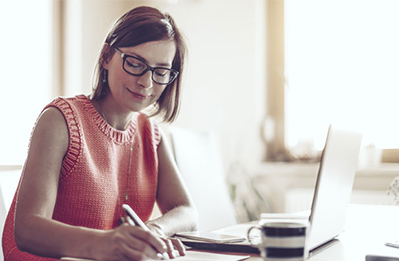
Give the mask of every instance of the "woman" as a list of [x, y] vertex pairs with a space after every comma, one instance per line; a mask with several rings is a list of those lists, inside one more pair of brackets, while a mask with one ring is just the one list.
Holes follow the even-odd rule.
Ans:
[[[184, 255], [184, 248], [179, 240], [166, 238], [179, 231], [190, 231], [196, 228], [196, 211], [180, 177], [165, 140], [156, 123], [145, 114], [143, 109], [171, 123], [177, 116], [185, 50], [184, 41], [172, 18], [156, 9], [148, 7], [138, 7], [124, 14], [115, 24], [109, 33], [102, 48], [97, 66], [96, 81], [91, 97], [82, 95], [69, 98], [57, 98], [45, 107], [38, 119], [31, 137], [28, 156], [24, 166], [22, 178], [8, 215], [3, 236], [3, 249], [5, 260], [49, 260], [65, 256], [87, 258], [98, 260], [141, 260], [147, 258], [158, 258], [166, 253], [173, 259], [175, 247], [180, 255]], [[151, 232], [124, 222], [123, 204], [129, 204], [149, 228]], [[155, 202], [163, 213], [160, 218], [149, 221]]]

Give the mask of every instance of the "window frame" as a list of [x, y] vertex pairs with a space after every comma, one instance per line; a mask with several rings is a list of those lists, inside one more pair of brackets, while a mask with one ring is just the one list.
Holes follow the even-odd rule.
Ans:
[[[290, 162], [302, 160], [295, 159], [290, 151], [285, 145], [285, 70], [284, 35], [285, 31], [284, 18], [284, 0], [268, 0], [266, 3], [266, 12], [267, 16], [266, 25], [267, 44], [266, 49], [267, 59], [266, 63], [267, 87], [266, 85], [267, 93], [266, 115], [265, 129], [272, 132], [267, 134], [269, 137], [266, 141], [266, 161], [271, 161], [273, 162], [280, 161]], [[395, 149], [382, 149], [381, 163], [399, 163], [399, 148]], [[310, 162], [314, 162], [319, 160], [319, 155], [315, 158], [304, 159]]]

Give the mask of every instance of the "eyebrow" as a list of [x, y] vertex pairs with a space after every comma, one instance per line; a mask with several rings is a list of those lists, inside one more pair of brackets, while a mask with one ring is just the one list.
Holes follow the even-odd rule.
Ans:
[[[148, 64], [149, 63], [145, 58], [138, 54], [133, 52], [128, 52], [130, 53], [126, 53], [126, 55], [134, 56], [141, 59], [142, 60], [146, 63]], [[158, 63], [156, 64], [155, 65], [155, 66], [170, 67], [172, 67], [172, 65], [168, 63]]]

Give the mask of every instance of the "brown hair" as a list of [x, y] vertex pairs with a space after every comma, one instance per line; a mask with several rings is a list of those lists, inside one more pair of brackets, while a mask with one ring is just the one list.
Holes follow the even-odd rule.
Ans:
[[107, 36], [99, 56], [95, 70], [94, 81], [92, 93], [92, 99], [99, 100], [103, 98], [109, 91], [108, 83], [103, 82], [107, 78], [106, 71], [102, 66], [102, 62], [111, 58], [114, 53], [114, 48], [123, 47], [133, 47], [147, 42], [163, 40], [171, 40], [175, 42], [176, 46], [176, 53], [172, 63], [172, 68], [180, 72], [176, 80], [166, 87], [164, 91], [155, 104], [151, 112], [151, 116], [160, 116], [164, 122], [171, 122], [175, 120], [179, 111], [180, 106], [181, 82], [186, 52], [186, 45], [182, 35], [178, 28], [177, 28], [173, 19], [169, 14], [161, 12], [155, 8], [142, 6], [132, 9], [119, 18], [112, 27]]

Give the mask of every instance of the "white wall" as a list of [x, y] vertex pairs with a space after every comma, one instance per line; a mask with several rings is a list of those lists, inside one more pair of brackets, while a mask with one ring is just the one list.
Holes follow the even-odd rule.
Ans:
[[252, 162], [260, 160], [263, 154], [262, 149], [263, 144], [260, 139], [260, 127], [264, 109], [265, 89], [262, 76], [259, 72], [264, 56], [263, 47], [259, 42], [264, 34], [261, 24], [263, 20], [257, 13], [262, 10], [262, 1], [244, 1], [240, 0], [214, 1], [189, 1], [185, 4], [166, 7], [175, 18], [187, 37], [189, 50], [189, 57], [187, 75], [185, 82], [182, 109], [176, 125], [194, 128], [212, 128], [219, 134], [225, 166], [227, 169], [232, 161]]
[[[107, 32], [113, 21], [130, 8], [144, 4], [154, 6], [170, 13], [174, 18], [186, 37], [189, 50], [189, 55], [184, 82], [183, 99], [182, 108], [178, 119], [174, 124], [181, 127], [201, 129], [211, 129], [218, 133], [221, 148], [226, 171], [232, 162], [240, 162], [249, 166], [260, 161], [263, 156], [263, 145], [260, 134], [260, 128], [265, 109], [265, 81], [264, 77], [265, 43], [265, 1], [259, 0], [219, 0], [141, 1], [103, 1], [83, 0], [81, 6], [75, 8], [74, 21], [81, 21], [81, 30], [73, 40], [75, 45], [79, 47], [82, 63], [77, 66], [70, 64], [68, 70], [80, 70], [73, 75], [80, 78], [81, 86], [79, 87], [83, 93], [89, 93], [91, 89], [91, 78], [94, 66], [99, 50]], [[67, 86], [66, 95], [76, 95], [76, 78], [73, 86]]]

